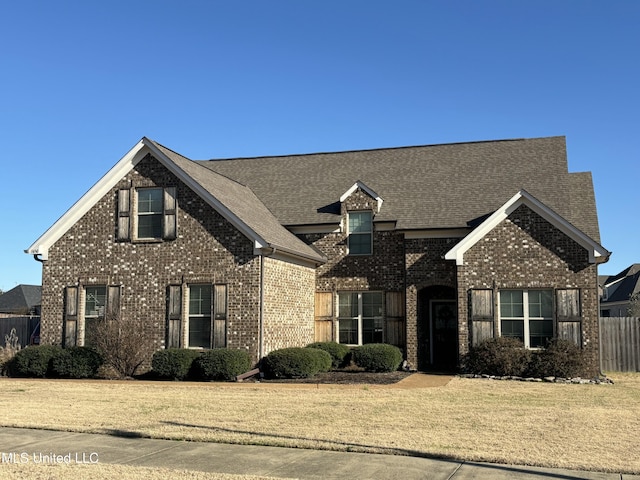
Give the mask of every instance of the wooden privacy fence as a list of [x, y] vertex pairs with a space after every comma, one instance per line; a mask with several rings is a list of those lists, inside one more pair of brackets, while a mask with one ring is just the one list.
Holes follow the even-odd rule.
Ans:
[[23, 348], [29, 345], [31, 337], [40, 321], [40, 316], [16, 316], [14, 317], [0, 318], [0, 346], [5, 347], [5, 336], [10, 335], [11, 330], [15, 329], [19, 345]]
[[640, 371], [640, 318], [630, 317], [600, 317], [601, 370], [606, 371], [618, 371], [623, 372], [627, 371], [636, 372]]

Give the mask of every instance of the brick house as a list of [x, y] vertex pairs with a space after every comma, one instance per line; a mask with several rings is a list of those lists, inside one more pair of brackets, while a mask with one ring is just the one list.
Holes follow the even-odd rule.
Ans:
[[570, 339], [584, 347], [594, 373], [599, 370], [597, 265], [607, 261], [609, 253], [600, 243], [591, 173], [568, 173], [564, 137], [554, 137], [285, 156], [192, 161], [145, 137], [26, 251], [43, 263], [42, 343], [84, 345], [96, 321], [109, 314], [140, 321], [153, 349], [173, 347], [246, 349], [255, 361], [275, 349], [306, 344], [316, 340], [333, 340], [352, 345], [382, 341], [401, 346], [410, 365], [422, 369], [453, 369], [472, 344], [499, 335], [519, 337], [528, 348], [538, 348], [555, 335]]

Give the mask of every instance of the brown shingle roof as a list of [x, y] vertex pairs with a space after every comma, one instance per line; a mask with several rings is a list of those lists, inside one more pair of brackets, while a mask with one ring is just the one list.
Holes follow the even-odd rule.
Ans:
[[194, 162], [179, 154], [153, 141], [153, 144], [176, 165], [214, 197], [242, 222], [271, 246], [288, 252], [321, 262], [325, 260], [315, 249], [303, 242], [281, 225], [269, 210], [256, 196], [250, 188], [234, 180], [205, 168], [201, 163]]
[[524, 189], [594, 238], [598, 238], [592, 187], [584, 174], [572, 176], [568, 172], [564, 137], [493, 141], [299, 155], [201, 161], [203, 166], [248, 186], [284, 226], [338, 222], [338, 216], [322, 208], [336, 203], [343, 193], [358, 180], [375, 190], [385, 202], [375, 220], [397, 220], [397, 229], [417, 229], [465, 227], [471, 221], [494, 211], [519, 190]]

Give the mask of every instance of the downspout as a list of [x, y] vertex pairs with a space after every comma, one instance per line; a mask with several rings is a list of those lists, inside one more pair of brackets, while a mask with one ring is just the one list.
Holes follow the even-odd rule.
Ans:
[[268, 255], [263, 252], [261, 255], [260, 268], [260, 302], [259, 325], [259, 356], [258, 361], [260, 362], [264, 355], [264, 259], [267, 257], [273, 256], [277, 250], [275, 247], [271, 247], [271, 251]]
[[37, 257], [42, 254], [34, 254], [33, 256], [35, 260], [41, 263], [44, 263], [45, 261], [45, 260]]

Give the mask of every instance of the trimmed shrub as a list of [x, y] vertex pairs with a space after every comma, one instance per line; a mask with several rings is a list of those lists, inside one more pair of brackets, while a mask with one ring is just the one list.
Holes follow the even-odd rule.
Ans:
[[584, 372], [586, 367], [582, 351], [579, 346], [572, 342], [564, 339], [554, 338], [548, 342], [544, 350], [533, 354], [529, 372], [530, 376], [543, 378], [552, 376], [555, 377], [572, 378], [580, 375]]
[[99, 369], [104, 362], [100, 354], [92, 348], [78, 346], [60, 350], [59, 352], [54, 355], [51, 361], [51, 375], [63, 378], [91, 378], [96, 377]]
[[30, 377], [43, 378], [47, 376], [51, 376], [52, 370], [52, 358], [62, 351], [61, 346], [45, 345], [39, 346], [30, 346], [17, 352], [11, 361], [8, 370], [9, 375], [13, 377]]
[[316, 348], [292, 347], [273, 351], [268, 354], [263, 360], [263, 367], [266, 375], [271, 378], [300, 378], [311, 377], [321, 372], [326, 372], [331, 369], [332, 361], [331, 355], [327, 352]]
[[152, 360], [152, 369], [155, 374], [162, 378], [166, 378], [176, 380], [183, 380], [188, 376], [192, 368], [194, 362], [200, 355], [199, 350], [175, 348], [156, 351], [153, 355]]
[[367, 344], [358, 347], [353, 350], [352, 358], [355, 364], [367, 371], [372, 372], [389, 372], [396, 371], [400, 365], [403, 359], [402, 351], [398, 347], [388, 344]]
[[313, 348], [323, 350], [330, 354], [332, 359], [332, 368], [336, 369], [345, 366], [349, 361], [351, 350], [348, 346], [334, 342], [316, 342], [308, 345], [306, 348]]
[[207, 350], [200, 354], [195, 360], [193, 366], [194, 376], [199, 379], [206, 380], [217, 380], [230, 381], [235, 379], [235, 377], [250, 370], [252, 365], [249, 354], [243, 350], [218, 348], [218, 349]]
[[466, 358], [465, 365], [465, 369], [468, 373], [501, 376], [521, 376], [527, 372], [531, 356], [531, 352], [525, 348], [522, 342], [517, 339], [509, 337], [499, 337], [486, 340], [471, 348]]

